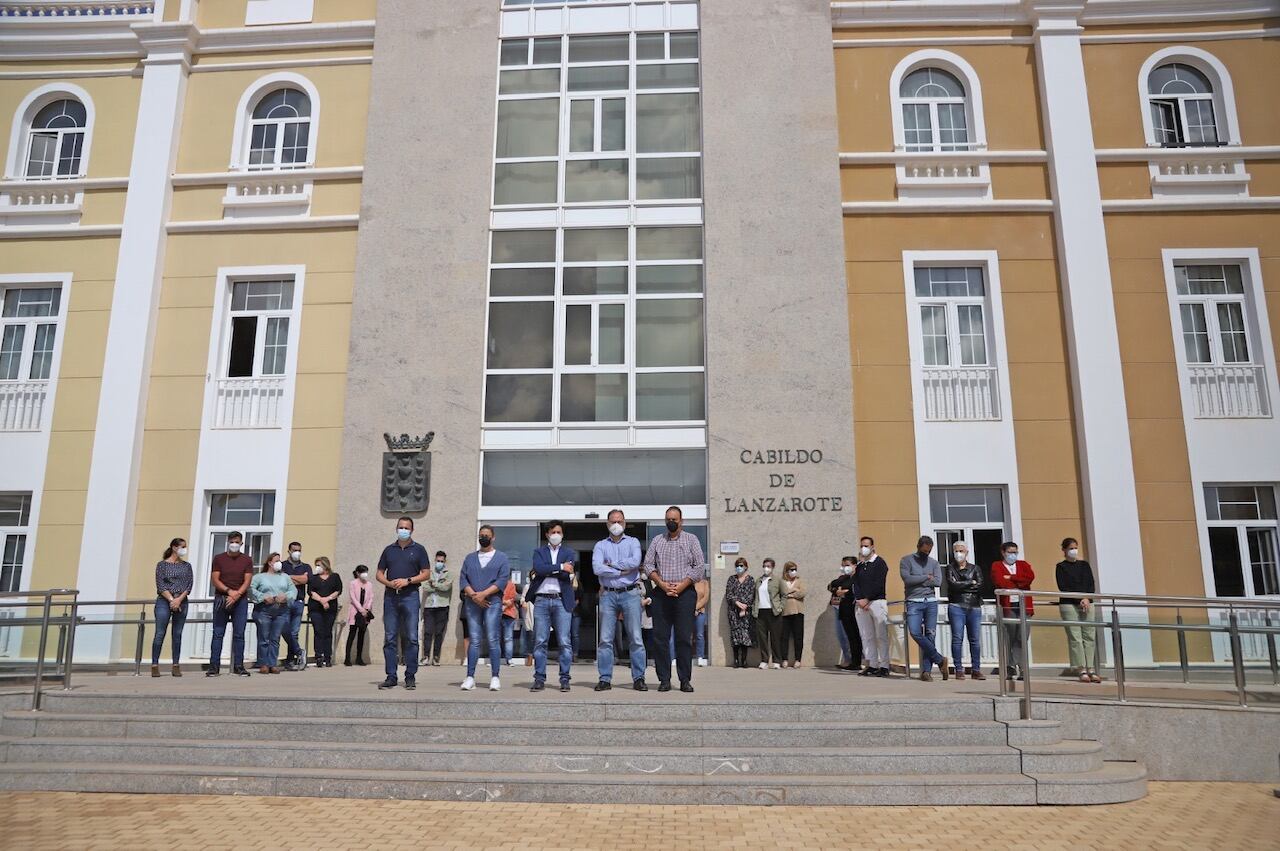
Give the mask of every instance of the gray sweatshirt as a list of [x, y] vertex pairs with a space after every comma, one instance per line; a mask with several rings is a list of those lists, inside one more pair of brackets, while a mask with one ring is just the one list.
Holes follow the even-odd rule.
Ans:
[[934, 598], [934, 589], [940, 586], [942, 573], [941, 568], [937, 560], [930, 555], [922, 565], [916, 552], [902, 558], [900, 562], [900, 572], [904, 585], [906, 600], [925, 600]]

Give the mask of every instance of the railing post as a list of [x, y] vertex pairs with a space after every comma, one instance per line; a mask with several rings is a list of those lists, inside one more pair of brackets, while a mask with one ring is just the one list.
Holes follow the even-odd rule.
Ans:
[[[1189, 684], [1189, 665], [1188, 652], [1185, 632], [1179, 628], [1177, 635], [1180, 665], [1182, 676], [1182, 681]], [[1176, 616], [1177, 623], [1179, 627], [1184, 626], [1184, 618], [1179, 607]]]
[[73, 670], [75, 640], [78, 622], [78, 589], [73, 596], [70, 611], [70, 620], [67, 634], [66, 657], [66, 667], [63, 679], [63, 690], [70, 690]]
[[146, 606], [144, 603], [140, 609], [136, 642], [135, 655], [135, 668], [133, 676], [137, 678], [141, 676], [143, 650], [146, 616]]
[[[1269, 662], [1273, 679], [1273, 685], [1280, 685], [1280, 667], [1278, 667], [1277, 652], [1274, 632], [1268, 631], [1267, 638]], [[1268, 630], [1272, 629], [1273, 625], [1270, 611], [1264, 611], [1264, 623]]]
[[1126, 701], [1123, 647], [1118, 610], [1113, 599], [1112, 605], [1111, 624], [1114, 664], [1118, 700], [1122, 702]]
[[1245, 672], [1244, 673], [1242, 644], [1238, 626], [1238, 615], [1234, 610], [1229, 613], [1229, 631], [1233, 670], [1239, 705], [1243, 707], [1247, 705]]
[[64, 653], [66, 638], [66, 633], [65, 624], [58, 624], [58, 638], [55, 655], [55, 675], [60, 679], [64, 673]]
[[51, 606], [52, 592], [45, 592], [42, 611], [41, 624], [37, 653], [35, 679], [33, 688], [32, 711], [38, 711], [40, 707], [44, 670], [45, 654]]
[[910, 649], [911, 640], [907, 613], [906, 608], [906, 604], [904, 601], [904, 610], [902, 622], [903, 636], [904, 662], [904, 671], [906, 679], [911, 679], [911, 672]]
[[1020, 662], [1020, 672], [1023, 679], [1022, 719], [1030, 721], [1032, 716], [1031, 705], [1031, 674], [1029, 660], [1029, 626], [1027, 618], [1027, 605], [1026, 594], [1019, 596]]
[[999, 689], [999, 693], [1002, 697], [1007, 695], [1006, 671], [1008, 670], [1008, 659], [1009, 649], [1003, 614], [1003, 599], [997, 594], [995, 610], [997, 625], [997, 639], [998, 651], [997, 656]]

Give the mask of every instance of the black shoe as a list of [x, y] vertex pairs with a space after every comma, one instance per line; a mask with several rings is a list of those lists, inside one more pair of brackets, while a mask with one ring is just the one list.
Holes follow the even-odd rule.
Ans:
[[610, 682], [601, 680], [594, 686], [594, 691], [599, 692], [610, 690], [612, 687]]
[[353, 665], [352, 661], [350, 659], [346, 659], [343, 663], [345, 667], [349, 667]]
[[370, 663], [364, 660], [358, 660], [354, 663], [358, 666], [366, 666]]
[[877, 675], [877, 669], [871, 668], [869, 667], [862, 670], [858, 673], [858, 676], [869, 677]]
[[671, 686], [670, 682], [661, 682], [658, 687], [657, 692], [667, 692], [671, 691]]
[[838, 666], [840, 670], [849, 671], [861, 671], [860, 666], [851, 664], [849, 665], [844, 665]]
[[883, 678], [887, 678], [891, 676], [891, 672], [889, 668], [878, 668], [877, 671], [876, 676]]
[[241, 667], [239, 668], [234, 668], [232, 672], [234, 675], [239, 676], [248, 677], [252, 675], [248, 672], [245, 668]]
[[406, 690], [416, 690], [416, 680], [411, 677], [406, 677], [404, 682], [404, 686]]
[[633, 689], [637, 691], [644, 692], [648, 692], [648, 687], [646, 681], [642, 678], [634, 681], [633, 685]]
[[570, 691], [570, 684], [566, 682], [560, 684], [559, 691], [562, 693], [566, 693]]
[[290, 659], [284, 664], [283, 670], [290, 672], [296, 672], [300, 670], [299, 666], [293, 661], [295, 660]]
[[542, 681], [535, 680], [533, 684], [529, 690], [533, 692], [545, 690], [545, 683]]
[[680, 691], [684, 693], [693, 693], [694, 689], [690, 682], [685, 682], [680, 685]]
[[210, 668], [206, 670], [205, 675], [207, 677], [218, 677], [220, 674], [220, 670], [217, 668]]
[[398, 684], [396, 679], [389, 677], [377, 686], [381, 690], [395, 688]]

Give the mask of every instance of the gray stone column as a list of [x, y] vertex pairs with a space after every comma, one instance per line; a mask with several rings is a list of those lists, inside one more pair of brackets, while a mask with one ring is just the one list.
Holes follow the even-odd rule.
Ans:
[[447, 3], [423, 3], [418, 0], [383, 0], [379, 4], [348, 367], [337, 542], [337, 564], [372, 563], [393, 538], [394, 518], [380, 513], [380, 485], [383, 432], [435, 433], [430, 504], [427, 514], [418, 518], [415, 538], [431, 549], [449, 550], [455, 571], [466, 548], [473, 545], [478, 501], [488, 221], [494, 124], [499, 4], [490, 0], [453, 0]]
[[[738, 541], [756, 576], [763, 557], [796, 561], [807, 584], [805, 662], [833, 663], [838, 652], [824, 586], [837, 574], [840, 557], [852, 551], [856, 519], [850, 347], [839, 174], [833, 50], [829, 3], [824, 0], [775, 0], [766, 4], [733, 0], [702, 0], [702, 41], [710, 516], [710, 559], [724, 540]], [[711, 634], [712, 659], [721, 665], [730, 651], [723, 591], [730, 570], [712, 570]]]

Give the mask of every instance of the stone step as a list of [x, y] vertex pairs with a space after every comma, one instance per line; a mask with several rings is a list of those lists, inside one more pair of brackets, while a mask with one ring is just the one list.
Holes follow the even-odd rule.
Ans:
[[674, 722], [789, 723], [795, 720], [834, 719], [845, 721], [987, 721], [1016, 719], [1017, 703], [988, 697], [903, 700], [886, 698], [835, 702], [810, 701], [704, 702], [685, 700], [677, 692], [640, 694], [619, 689], [609, 697], [598, 697], [583, 686], [568, 696], [549, 692], [538, 698], [514, 697], [504, 693], [500, 698], [491, 698], [487, 690], [464, 694], [452, 689], [449, 696], [399, 690], [386, 696], [365, 699], [342, 696], [283, 697], [271, 696], [130, 694], [47, 692], [42, 707], [44, 711], [148, 716], [153, 715], [209, 716], [225, 718], [262, 717], [268, 701], [274, 716], [303, 718], [402, 719], [460, 720], [481, 718], [493, 721], [563, 721], [568, 717], [596, 723], [603, 721], [642, 721], [649, 724]]
[[[536, 728], [517, 722], [480, 719], [368, 719], [357, 722], [341, 718], [306, 718], [307, 737], [313, 740], [382, 743], [487, 744], [519, 745], [535, 739], [545, 745], [610, 746], [635, 739], [637, 723], [612, 721], [551, 725], [541, 722]], [[832, 721], [793, 722], [752, 728], [750, 735], [751, 746], [784, 747], [800, 742], [807, 747], [908, 747], [938, 745], [1005, 745], [1013, 734], [1013, 725], [990, 721]], [[229, 722], [224, 718], [179, 716], [17, 711], [0, 716], [0, 735], [15, 737], [96, 737], [141, 739], [216, 739], [224, 737]], [[743, 733], [737, 725], [684, 721], [664, 724], [664, 743], [669, 747], [736, 747], [742, 745]], [[245, 741], [287, 740], [296, 733], [298, 721], [291, 717], [260, 717], [235, 720], [235, 730]], [[1059, 722], [1050, 721], [1019, 728], [1018, 739], [1026, 744], [1051, 744], [1061, 740]]]
[[[8, 740], [4, 758], [9, 763], [124, 763], [258, 768], [275, 767], [326, 769], [338, 773], [350, 769], [460, 772], [542, 774], [552, 777], [607, 774], [642, 777], [658, 775], [705, 776], [767, 775], [798, 776], [821, 774], [834, 778], [877, 775], [1017, 774], [1023, 769], [1020, 752], [1006, 746], [887, 748], [680, 748], [646, 746], [641, 736], [652, 735], [641, 731], [628, 747], [578, 747], [487, 745], [453, 746], [276, 741], [259, 741], [240, 737], [222, 741], [158, 741], [104, 738], [37, 738]], [[1076, 770], [1073, 764], [1058, 766], [1048, 759], [1042, 761], [1046, 769], [1064, 773]]]
[[1038, 801], [1042, 804], [1053, 804], [1094, 805], [1136, 800], [1145, 796], [1147, 792], [1146, 769], [1142, 764], [1133, 762], [1115, 762], [1107, 761], [1100, 770], [1080, 773], [1042, 773], [1028, 774], [1036, 780]]
[[1095, 741], [1073, 740], [1066, 740], [1051, 744], [1026, 745], [1019, 748], [1022, 756], [1022, 772], [1031, 775], [1043, 773], [1076, 773], [1093, 772], [1102, 769], [1104, 762], [1102, 745]]
[[543, 774], [346, 770], [339, 778], [325, 770], [101, 763], [10, 763], [0, 773], [0, 790], [45, 790], [179, 794], [275, 795], [293, 797], [387, 798], [490, 802], [654, 804], [845, 805], [1035, 805], [1036, 781], [1019, 773], [931, 776], [909, 775], [848, 776], [692, 775], [592, 774], [550, 776]]

